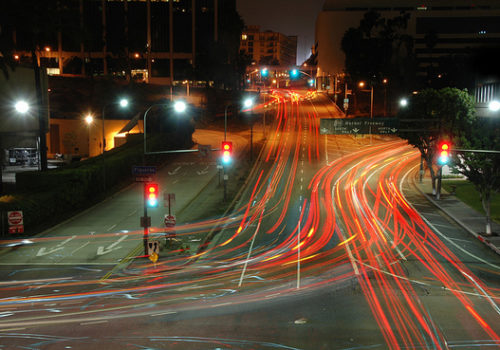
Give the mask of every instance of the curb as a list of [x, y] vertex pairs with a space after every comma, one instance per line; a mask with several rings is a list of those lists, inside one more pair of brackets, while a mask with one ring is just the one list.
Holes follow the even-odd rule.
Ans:
[[473, 231], [446, 209], [444, 208], [428, 195], [415, 183], [415, 187], [418, 189], [421, 194], [425, 196], [428, 201], [429, 201], [440, 210], [443, 212], [460, 226], [492, 250], [497, 254], [500, 255], [500, 249], [497, 247], [487, 239]]

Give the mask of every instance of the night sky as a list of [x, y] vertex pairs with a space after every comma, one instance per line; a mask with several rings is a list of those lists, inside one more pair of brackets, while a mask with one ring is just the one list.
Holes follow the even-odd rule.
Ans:
[[311, 48], [314, 42], [314, 35], [316, 18], [322, 7], [325, 0], [237, 0], [237, 10], [244, 20], [246, 25], [260, 25], [262, 31], [269, 30], [280, 32], [287, 35], [298, 35], [297, 59], [299, 65], [309, 56]]

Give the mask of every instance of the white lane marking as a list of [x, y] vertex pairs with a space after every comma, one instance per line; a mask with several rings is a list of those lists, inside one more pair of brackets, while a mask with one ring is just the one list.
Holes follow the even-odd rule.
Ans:
[[174, 311], [165, 311], [167, 312], [155, 313], [157, 314], [152, 314], [151, 317], [160, 316], [171, 314], [175, 314], [178, 312]]
[[40, 248], [40, 249], [36, 255], [37, 256], [42, 256], [50, 254], [63, 249], [65, 248], [63, 246], [70, 241], [77, 237], [76, 235], [73, 236], [56, 245], [56, 247], [48, 250], [44, 247]]
[[76, 249], [71, 252], [71, 256], [72, 255], [77, 251], [81, 249], [91, 243], [88, 241], [86, 243]]
[[115, 242], [106, 247], [100, 246], [98, 247], [97, 251], [97, 255], [103, 255], [108, 253], [112, 251], [120, 249], [122, 247], [117, 247], [117, 245], [128, 237], [128, 235], [125, 235], [121, 237]]
[[[448, 239], [455, 241], [466, 243], [473, 243], [470, 241], [456, 238], [451, 238], [451, 237]], [[449, 227], [448, 225], [447, 227]]]
[[271, 295], [266, 295], [265, 298], [271, 298], [279, 295], [282, 293], [277, 292], [279, 293], [269, 294]]
[[233, 303], [231, 302], [225, 302], [227, 303], [223, 303], [212, 305], [211, 307], [213, 308], [223, 306], [230, 305]]
[[117, 226], [117, 224], [115, 224], [111, 226], [106, 230], [109, 231], [113, 229], [113, 228]]
[[85, 322], [79, 324], [81, 325], [90, 325], [97, 324], [106, 323], [109, 321], [105, 320], [102, 320], [100, 321]]
[[177, 167], [174, 171], [169, 171], [168, 174], [170, 175], [174, 175], [178, 173], [178, 172], [181, 168], [181, 166]]
[[488, 300], [489, 302], [497, 313], [500, 314], [500, 309], [496, 304], [491, 297], [473, 278], [473, 277], [464, 272], [465, 271], [460, 270], [461, 273], [473, 282], [475, 286], [479, 289]]
[[133, 211], [126, 216], [129, 217], [133, 215], [137, 212], [137, 209]]
[[27, 328], [10, 328], [8, 329], [0, 329], [0, 332], [17, 331], [20, 330], [24, 330]]
[[261, 213], [256, 230], [255, 230], [251, 243], [247, 256], [238, 285], [238, 287], [241, 287], [244, 275], [249, 261], [251, 252], [254, 244], [255, 239], [260, 227], [261, 221], [265, 211], [265, 206]]
[[197, 174], [200, 175], [204, 175], [208, 173], [209, 166], [206, 166], [206, 168], [200, 171], [197, 171]]

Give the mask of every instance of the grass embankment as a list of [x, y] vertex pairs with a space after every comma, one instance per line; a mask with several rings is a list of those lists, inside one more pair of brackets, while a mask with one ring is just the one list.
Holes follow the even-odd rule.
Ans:
[[[466, 204], [473, 208], [479, 212], [484, 214], [485, 212], [482, 205], [479, 192], [475, 188], [473, 184], [468, 181], [460, 180], [443, 180], [443, 186], [445, 190], [451, 193], [452, 191], [452, 186], [456, 186], [455, 194], [457, 198]], [[500, 193], [493, 193], [491, 199], [491, 216], [493, 220], [500, 224]]]

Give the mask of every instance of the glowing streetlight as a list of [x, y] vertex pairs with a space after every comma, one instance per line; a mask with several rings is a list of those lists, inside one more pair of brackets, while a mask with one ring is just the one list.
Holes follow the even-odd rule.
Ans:
[[92, 115], [88, 114], [84, 119], [85, 121], [88, 125], [92, 124], [94, 119]]
[[102, 151], [103, 173], [103, 187], [104, 193], [106, 190], [106, 174], [105, 153], [106, 145], [105, 128], [105, 110], [107, 106], [119, 104], [120, 108], [124, 108], [128, 106], [129, 102], [126, 98], [122, 98], [118, 103], [114, 102], [103, 106], [102, 113]]
[[176, 101], [174, 104], [174, 110], [178, 113], [184, 113], [187, 108], [187, 106], [185, 102], [183, 101]]
[[244, 100], [244, 104], [243, 104], [245, 108], [251, 108], [253, 105], [253, 99], [249, 98], [248, 98]]
[[365, 82], [361, 81], [358, 83], [358, 85], [361, 89], [362, 88], [365, 86]]
[[500, 110], [500, 102], [498, 100], [494, 100], [489, 103], [488, 107], [490, 111], [496, 112]]
[[[187, 109], [187, 103], [181, 100], [177, 100], [173, 105], [171, 103], [165, 104], [160, 103], [158, 104], [154, 104], [147, 108], [148, 109], [144, 112], [143, 121], [143, 141], [144, 155], [148, 154], [152, 154], [153, 153], [147, 151], [147, 117], [150, 111], [155, 107], [166, 107], [170, 108], [171, 111], [172, 107], [177, 114], [181, 114], [185, 112]], [[169, 153], [168, 151], [165, 153]]]
[[128, 106], [129, 102], [127, 99], [121, 99], [119, 103], [120, 107], [124, 108]]
[[25, 101], [24, 100], [20, 100], [15, 103], [15, 108], [18, 113], [23, 114], [27, 113], [30, 108], [29, 104]]
[[400, 106], [402, 107], [406, 107], [408, 104], [408, 100], [405, 98], [404, 98], [400, 100]]

